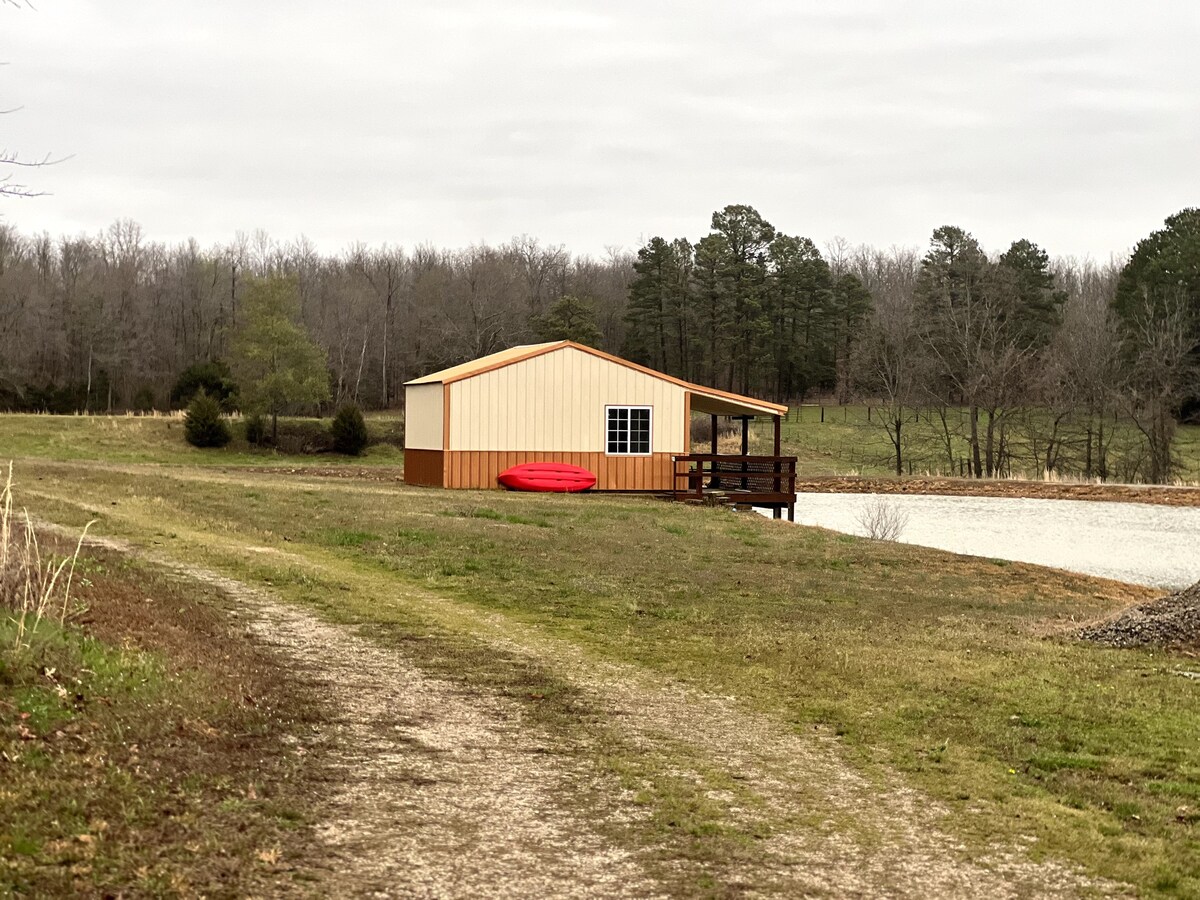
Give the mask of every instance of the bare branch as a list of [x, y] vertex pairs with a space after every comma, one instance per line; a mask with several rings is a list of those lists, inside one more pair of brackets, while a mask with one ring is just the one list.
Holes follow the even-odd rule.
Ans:
[[38, 168], [58, 164], [72, 158], [72, 156], [66, 156], [52, 159], [52, 154], [48, 153], [40, 159], [30, 160], [21, 160], [17, 153], [6, 150], [0, 150], [0, 165], [8, 165], [29, 168]]
[[[49, 153], [38, 159], [24, 160], [14, 151], [3, 149], [0, 153], [0, 166], [27, 168], [37, 168], [57, 164], [71, 157], [53, 158]], [[0, 197], [26, 197], [44, 196], [45, 192], [37, 191], [27, 185], [11, 182], [11, 175], [0, 176]], [[25, 7], [31, 9], [36, 9], [29, 0], [0, 0], [0, 6], [10, 6], [16, 8]], [[19, 106], [10, 108], [0, 109], [0, 115], [10, 114], [18, 111], [24, 107]]]
[[42, 196], [46, 196], [45, 192], [37, 191], [26, 185], [20, 184], [12, 183], [6, 178], [0, 178], [0, 197], [7, 197], [28, 198]]

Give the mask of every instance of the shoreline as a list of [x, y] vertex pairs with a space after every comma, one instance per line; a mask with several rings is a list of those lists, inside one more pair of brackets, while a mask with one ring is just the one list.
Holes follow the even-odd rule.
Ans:
[[923, 477], [833, 476], [796, 477], [796, 493], [862, 493], [992, 497], [1124, 502], [1183, 507], [1200, 507], [1200, 487], [1183, 486], [1040, 482], [1036, 481]]

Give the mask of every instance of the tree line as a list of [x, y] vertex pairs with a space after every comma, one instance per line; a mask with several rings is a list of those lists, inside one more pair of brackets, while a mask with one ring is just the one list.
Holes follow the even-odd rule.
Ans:
[[[903, 247], [884, 251], [834, 240], [822, 253], [811, 239], [780, 233], [750, 206], [730, 206], [713, 214], [708, 235], [696, 241], [655, 237], [637, 252], [626, 314], [626, 356], [691, 380], [791, 402], [814, 391], [873, 403], [880, 414], [870, 419], [886, 436], [895, 473], [903, 474], [916, 462], [926, 469], [985, 477], [1044, 472], [1104, 479], [1169, 481], [1177, 469], [1173, 443], [1178, 419], [1200, 415], [1200, 210], [1183, 210], [1137, 246], [1129, 259], [1104, 263], [1052, 258], [1034, 241], [1017, 237], [1002, 253], [988, 254], [968, 231], [955, 225], [936, 228], [924, 253]], [[919, 451], [912, 434], [924, 417]], [[942, 451], [928, 454], [930, 433]]]
[[873, 402], [898, 473], [911, 463], [911, 428], [919, 421], [941, 421], [947, 471], [968, 464], [970, 474], [995, 477], [1021, 467], [1100, 477], [1169, 480], [1176, 421], [1194, 412], [1200, 321], [1200, 212], [1185, 209], [1138, 245], [1130, 258], [1102, 263], [1055, 258], [1029, 239], [1016, 238], [1004, 252], [989, 255], [965, 228], [947, 226], [934, 230], [927, 249], [879, 249], [836, 240], [820, 248], [810, 238], [782, 233], [751, 206], [733, 205], [713, 213], [704, 237], [653, 237], [633, 255], [615, 249], [599, 260], [527, 237], [457, 250], [356, 245], [329, 256], [303, 238], [280, 244], [261, 232], [204, 250], [194, 240], [171, 246], [149, 240], [133, 222], [119, 221], [96, 236], [25, 235], [0, 222], [0, 408], [63, 412], [166, 408], [181, 372], [230, 359], [251, 320], [246, 301], [266, 284], [288, 284], [288, 309], [323, 355], [329, 390], [308, 392], [331, 406], [351, 401], [369, 409], [400, 406], [404, 380], [523, 342], [576, 339], [692, 381], [787, 402], [818, 394]]
[[1005, 476], [1015, 471], [1168, 482], [1178, 469], [1174, 443], [1178, 421], [1200, 411], [1200, 210], [1183, 210], [1138, 244], [1129, 259], [1100, 265], [1063, 259], [1052, 263], [1046, 252], [1028, 240], [1015, 240], [1005, 253], [990, 258], [968, 232], [954, 226], [935, 229], [926, 254], [896, 254], [879, 259], [878, 276], [867, 281], [875, 305], [856, 340], [850, 368], [855, 391], [880, 403], [879, 424], [889, 439], [896, 473], [903, 473], [913, 427], [922, 418], [934, 417], [944, 454], [936, 468], [953, 472], [959, 445], [967, 445], [966, 472], [976, 477]]
[[324, 353], [329, 374], [331, 404], [353, 401], [366, 408], [390, 408], [402, 403], [401, 384], [428, 371], [536, 339], [551, 306], [566, 294], [587, 298], [589, 317], [598, 330], [597, 343], [619, 349], [625, 330], [623, 315], [631, 270], [629, 257], [615, 252], [604, 259], [574, 258], [564, 249], [525, 236], [499, 247], [477, 246], [459, 250], [354, 246], [337, 255], [321, 255], [306, 238], [280, 243], [263, 234], [240, 235], [229, 245], [203, 249], [193, 240], [173, 247], [148, 240], [137, 224], [121, 220], [96, 236], [54, 238], [47, 234], [24, 236], [12, 224], [0, 223], [0, 407], [99, 412], [168, 407], [171, 385], [191, 364], [228, 358], [246, 319], [245, 298], [257, 281], [288, 280], [294, 285], [300, 323]]

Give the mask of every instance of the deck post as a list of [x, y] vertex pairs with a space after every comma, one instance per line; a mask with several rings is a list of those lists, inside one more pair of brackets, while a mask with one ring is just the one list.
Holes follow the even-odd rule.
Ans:
[[791, 501], [788, 506], [788, 522], [794, 522], [794, 516], [796, 493], [796, 471], [797, 461], [795, 457], [792, 457], [789, 462], [789, 472], [788, 491]]
[[[718, 414], [711, 414], [711, 454], [715, 457], [718, 453]], [[717, 467], [713, 463], [712, 468], [713, 473], [710, 482], [710, 487], [715, 488], [720, 488], [720, 478], [716, 471]]]
[[782, 471], [780, 458], [781, 454], [781, 417], [778, 415], [773, 415], [774, 434], [773, 445], [773, 454], [776, 459], [773, 468], [774, 476], [774, 488], [776, 492], [782, 492]]
[[[748, 472], [748, 465], [744, 458], [749, 455], [749, 438], [748, 429], [750, 417], [743, 415], [741, 418], [742, 423], [741, 436], [741, 454], [743, 458], [742, 467], [742, 473]], [[744, 474], [741, 483], [741, 487], [744, 491], [748, 486], [748, 480]]]

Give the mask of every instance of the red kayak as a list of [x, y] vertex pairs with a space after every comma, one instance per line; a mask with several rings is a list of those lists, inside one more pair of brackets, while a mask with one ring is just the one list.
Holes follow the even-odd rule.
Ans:
[[581, 467], [559, 463], [527, 463], [511, 467], [498, 475], [500, 484], [512, 490], [540, 492], [578, 492], [588, 490], [596, 484], [597, 475]]

